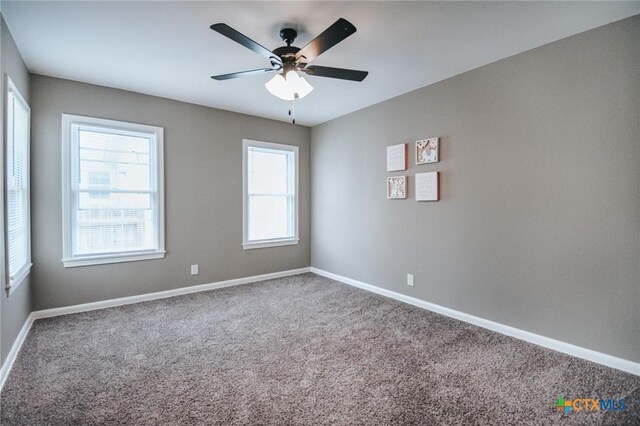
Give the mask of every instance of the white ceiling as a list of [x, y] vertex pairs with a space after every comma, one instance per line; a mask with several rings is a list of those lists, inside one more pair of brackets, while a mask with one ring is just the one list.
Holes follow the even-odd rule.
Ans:
[[312, 64], [367, 70], [370, 75], [361, 83], [316, 77], [307, 77], [316, 90], [296, 104], [297, 123], [312, 126], [483, 65], [574, 34], [640, 13], [640, 2], [271, 2], [15, 2], [2, 0], [2, 11], [30, 72], [129, 90], [274, 119], [287, 121], [289, 104], [270, 95], [263, 86], [272, 74], [219, 82], [209, 78], [213, 75], [269, 66], [267, 60], [209, 29], [212, 23], [224, 22], [270, 49], [283, 45], [277, 33], [286, 24], [295, 26], [300, 34], [294, 45], [301, 47], [342, 16], [356, 25], [357, 32], [315, 60]]

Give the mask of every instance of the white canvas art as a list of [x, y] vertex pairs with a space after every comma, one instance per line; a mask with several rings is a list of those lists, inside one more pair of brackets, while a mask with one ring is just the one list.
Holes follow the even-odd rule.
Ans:
[[399, 145], [387, 146], [387, 171], [397, 171], [406, 170], [407, 166], [407, 144], [397, 144]]
[[427, 173], [415, 173], [415, 187], [416, 201], [439, 201], [439, 172], [431, 172]]
[[406, 187], [407, 177], [405, 176], [397, 176], [393, 177], [387, 177], [387, 199], [403, 199], [407, 198], [407, 185]]
[[423, 164], [434, 163], [439, 161], [439, 138], [431, 138], [429, 139], [416, 141], [415, 145], [416, 157], [416, 164]]

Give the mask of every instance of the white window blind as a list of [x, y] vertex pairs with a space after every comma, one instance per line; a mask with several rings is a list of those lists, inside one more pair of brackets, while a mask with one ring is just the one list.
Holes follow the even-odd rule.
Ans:
[[7, 78], [7, 96], [6, 101], [7, 109], [6, 130], [7, 138], [5, 171], [6, 171], [6, 254], [9, 279], [8, 286], [10, 290], [19, 284], [29, 273], [31, 266], [30, 239], [30, 200], [29, 169], [30, 123], [30, 109], [26, 102], [9, 78]]
[[297, 147], [285, 145], [253, 141], [245, 141], [244, 145], [245, 221], [245, 233], [244, 244], [245, 248], [265, 247], [273, 245], [292, 244], [298, 242], [297, 229]]
[[162, 175], [161, 150], [162, 129], [153, 127], [84, 117], [67, 118], [69, 150], [68, 213], [65, 218], [68, 225], [68, 239], [65, 243], [65, 265], [70, 266], [156, 258], [155, 254], [164, 254], [163, 237]]

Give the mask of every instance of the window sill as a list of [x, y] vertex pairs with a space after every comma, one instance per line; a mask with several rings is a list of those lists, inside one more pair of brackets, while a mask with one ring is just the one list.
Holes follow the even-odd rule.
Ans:
[[150, 260], [164, 258], [166, 253], [165, 251], [160, 251], [156, 252], [128, 253], [127, 254], [115, 255], [89, 256], [77, 257], [69, 259], [62, 259], [65, 268], [106, 264]]
[[299, 240], [298, 238], [290, 238], [286, 239], [268, 240], [263, 240], [252, 242], [243, 242], [243, 249], [247, 250], [248, 249], [253, 249], [273, 247], [290, 245], [294, 245], [298, 244]]
[[9, 297], [13, 292], [26, 278], [29, 274], [33, 263], [29, 263], [22, 271], [14, 277], [9, 278], [9, 283], [6, 288]]

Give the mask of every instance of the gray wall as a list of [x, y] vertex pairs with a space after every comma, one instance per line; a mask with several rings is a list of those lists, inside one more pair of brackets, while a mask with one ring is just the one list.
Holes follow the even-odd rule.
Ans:
[[[0, 292], [0, 365], [3, 363], [15, 340], [31, 311], [30, 275], [12, 292], [9, 298], [4, 290], [4, 261], [2, 261]], [[1, 16], [0, 21], [1, 40], [0, 55], [1, 89], [2, 99], [4, 99], [5, 87], [5, 74], [9, 75], [16, 86], [27, 102], [30, 102], [29, 74], [5, 21]], [[0, 134], [2, 134], [2, 148], [0, 152], [4, 152], [4, 119], [0, 119]], [[4, 159], [0, 163], [0, 176], [4, 176]], [[0, 117], [4, 117], [3, 111], [4, 100], [0, 104]], [[4, 241], [3, 231], [4, 227], [0, 226], [0, 241]], [[0, 203], [0, 219], [4, 210]], [[4, 255], [0, 250], [0, 259], [4, 259]], [[4, 157], [3, 153], [0, 158]]]
[[[637, 362], [640, 353], [640, 16], [631, 18], [511, 57], [312, 128], [312, 263], [315, 267], [477, 316]], [[386, 200], [385, 177], [404, 173], [386, 173], [385, 146], [431, 137], [441, 136], [441, 160], [438, 164], [416, 166], [412, 158], [409, 167], [409, 200]], [[441, 171], [442, 201], [417, 203], [413, 198], [413, 176], [416, 172]], [[415, 288], [405, 285], [406, 273], [415, 274]]]
[[[309, 266], [310, 262], [310, 197], [309, 144], [310, 132], [308, 128], [135, 93], [37, 75], [32, 75], [32, 152], [33, 256], [34, 264], [33, 309], [37, 310], [147, 293]], [[62, 264], [61, 201], [61, 113], [77, 114], [161, 126], [165, 129], [165, 173], [166, 255], [165, 259], [64, 269]], [[249, 250], [242, 250], [242, 138], [298, 145], [300, 149], [300, 244], [292, 246]], [[190, 264], [199, 264], [200, 275], [190, 276]]]

